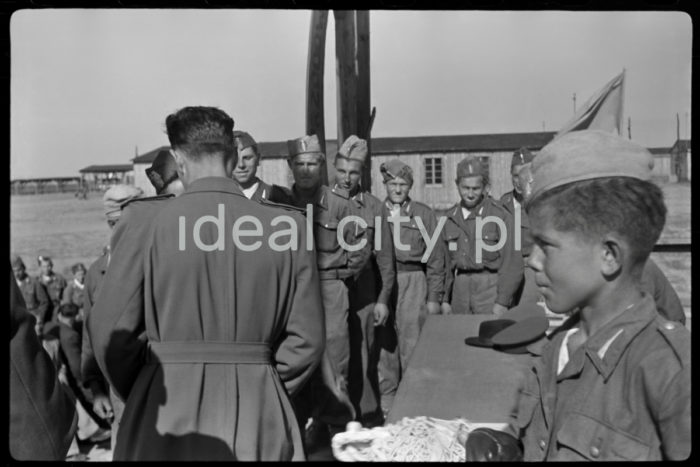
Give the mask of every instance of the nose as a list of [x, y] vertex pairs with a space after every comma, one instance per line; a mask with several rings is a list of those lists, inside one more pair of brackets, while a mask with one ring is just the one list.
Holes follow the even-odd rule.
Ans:
[[237, 166], [240, 170], [241, 169], [245, 168], [245, 164], [244, 163], [243, 158], [239, 158], [238, 161]]
[[532, 246], [532, 250], [527, 260], [526, 265], [535, 271], [538, 272], [542, 271], [542, 267], [543, 253], [542, 249], [536, 244]]

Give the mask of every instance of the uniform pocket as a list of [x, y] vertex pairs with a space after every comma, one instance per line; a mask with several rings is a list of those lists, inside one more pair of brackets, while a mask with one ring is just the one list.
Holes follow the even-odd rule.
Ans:
[[410, 247], [410, 251], [406, 252], [412, 257], [416, 257], [420, 258], [423, 254], [425, 249], [425, 244], [420, 231], [413, 217], [409, 223], [401, 223], [400, 238], [403, 245]]
[[325, 220], [321, 218], [321, 219], [314, 221], [314, 227], [315, 243], [317, 251], [324, 252], [334, 252], [338, 247], [337, 231], [338, 227], [338, 221]]
[[589, 460], [649, 460], [650, 446], [630, 435], [609, 425], [583, 414], [577, 413], [570, 413], [557, 434], [557, 439], [560, 444], [576, 452]]
[[[482, 231], [482, 240], [484, 245], [492, 250], [493, 250], [500, 240], [500, 234], [498, 229], [492, 228], [487, 228]], [[500, 248], [494, 251], [490, 251], [484, 248], [482, 251], [482, 261], [487, 262], [495, 261], [499, 259], [500, 255]]]

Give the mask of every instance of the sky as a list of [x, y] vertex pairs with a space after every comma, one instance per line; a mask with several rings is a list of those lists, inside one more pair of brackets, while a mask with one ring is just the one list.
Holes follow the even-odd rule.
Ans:
[[[18, 11], [11, 17], [11, 179], [77, 175], [80, 169], [93, 164], [128, 164], [133, 157], [169, 143], [164, 128], [165, 116], [187, 105], [219, 106], [235, 119], [235, 128], [250, 132], [257, 141], [284, 141], [305, 134], [305, 90], [310, 10], [170, 10], [46, 9]], [[690, 138], [692, 22], [683, 12], [439, 11], [370, 11], [371, 105], [378, 109], [372, 132], [373, 137], [556, 131], [572, 117], [574, 92], [578, 106], [625, 68], [624, 120], [631, 119], [632, 139], [648, 147], [670, 147], [676, 140], [676, 114], [680, 115], [680, 138]], [[325, 79], [326, 138], [336, 138], [336, 86], [334, 24], [330, 14], [326, 42]]]

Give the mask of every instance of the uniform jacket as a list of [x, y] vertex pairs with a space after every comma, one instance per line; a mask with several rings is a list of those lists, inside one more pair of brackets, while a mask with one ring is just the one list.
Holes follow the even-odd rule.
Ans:
[[[388, 222], [383, 214], [383, 202], [368, 192], [360, 191], [350, 198], [353, 208], [359, 217], [363, 218], [368, 225], [365, 238], [371, 247], [372, 254], [371, 261], [367, 266], [373, 270], [372, 274], [379, 279], [376, 290], [377, 294], [376, 302], [388, 305], [396, 280], [396, 260], [391, 229]], [[380, 231], [381, 242], [375, 246], [375, 233], [378, 229]], [[380, 217], [380, 226], [376, 225], [376, 217]]]
[[[685, 328], [658, 315], [652, 298], [646, 293], [642, 301], [607, 324], [592, 336], [572, 355], [560, 376], [556, 374], [560, 349], [565, 333], [555, 331], [553, 338], [542, 346], [542, 355], [527, 374], [525, 384], [520, 393], [513, 425], [520, 434], [524, 448], [524, 461], [612, 460], [638, 460], [683, 459], [689, 456], [691, 447], [690, 426], [690, 332]], [[555, 413], [558, 381], [573, 378], [574, 389], [561, 413]], [[600, 358], [603, 347], [617, 334]]]
[[[520, 219], [521, 237], [520, 250], [523, 257], [527, 256], [531, 253], [534, 242], [531, 232], [529, 218], [521, 202], [520, 205]], [[514, 194], [513, 191], [506, 193], [499, 200], [507, 212], [513, 217], [515, 226], [515, 213]]]
[[10, 300], [11, 304], [9, 414], [9, 450], [12, 457], [18, 460], [64, 460], [77, 427], [77, 420], [74, 403], [63, 390], [57, 378], [55, 367], [44, 349], [34, 330], [35, 318], [27, 312], [23, 299], [12, 272], [10, 272]]
[[677, 321], [685, 325], [686, 319], [684, 310], [679, 297], [667, 278], [655, 262], [650, 257], [645, 264], [642, 274], [642, 289], [650, 293], [654, 299], [658, 312], [665, 318], [672, 321]]
[[[116, 445], [114, 459], [303, 460], [302, 440], [289, 397], [301, 387], [319, 363], [324, 347], [324, 319], [314, 251], [307, 251], [301, 239], [306, 235], [304, 218], [294, 212], [286, 213], [297, 222], [300, 246], [296, 251], [274, 251], [266, 241], [273, 230], [288, 230], [288, 225], [269, 226], [280, 210], [247, 200], [233, 180], [212, 176], [193, 182], [185, 193], [154, 208], [151, 202], [135, 201], [125, 207], [113, 239], [113, 256], [100, 296], [88, 319], [96, 356], [118, 394], [127, 398]], [[224, 211], [224, 250], [204, 252], [193, 243], [193, 225], [203, 215], [217, 216], [220, 204]], [[233, 246], [232, 233], [235, 219], [248, 215], [259, 219], [265, 232], [259, 249], [247, 252]], [[214, 244], [219, 231], [213, 223], [205, 223], [200, 231], [203, 244]], [[180, 249], [179, 216], [185, 217], [185, 247]], [[122, 280], [134, 274], [144, 274], [139, 284], [135, 279]], [[242, 242], [250, 245], [256, 239], [244, 238]], [[147, 340], [139, 338], [144, 328]]]
[[[437, 219], [435, 213], [426, 205], [408, 198], [402, 205], [400, 209], [400, 216], [407, 217], [408, 221], [400, 223], [399, 237], [402, 244], [410, 248], [405, 251], [400, 249], [395, 245], [396, 262], [407, 264], [420, 264], [427, 247], [419, 228], [416, 218], [420, 218], [431, 239], [437, 227]], [[439, 302], [443, 301], [444, 285], [445, 263], [444, 242], [439, 237], [425, 265], [428, 290], [428, 302]], [[384, 201], [383, 216], [388, 220], [391, 216], [391, 203], [388, 198]], [[389, 220], [393, 236], [394, 225]]]
[[52, 321], [57, 321], [58, 306], [60, 305], [62, 296], [67, 283], [64, 277], [59, 274], [54, 273], [47, 279], [41, 274], [36, 278], [44, 287], [51, 303], [49, 309]]
[[27, 310], [35, 317], [37, 322], [42, 324], [47, 321], [50, 308], [50, 299], [44, 287], [38, 279], [27, 275], [21, 282], [19, 286]]
[[273, 187], [258, 178], [258, 186], [256, 190], [252, 195], [251, 200], [259, 202], [263, 199], [270, 199], [270, 195]]
[[[454, 276], [458, 270], [474, 272], [486, 270], [498, 273], [498, 286], [496, 303], [505, 306], [511, 306], [515, 294], [523, 278], [523, 262], [522, 255], [517, 253], [514, 248], [514, 232], [513, 217], [502, 207], [500, 203], [487, 196], [483, 201], [472, 210], [466, 221], [463, 217], [461, 203], [457, 204], [448, 210], [447, 219], [444, 230], [445, 245], [450, 261], [446, 275], [445, 293], [445, 300], [451, 300]], [[496, 251], [491, 252], [482, 249], [481, 263], [476, 262], [476, 216], [484, 218], [488, 216], [494, 216], [503, 220], [506, 227], [507, 236], [504, 245]], [[487, 245], [496, 245], [501, 238], [500, 228], [493, 222], [488, 222], [483, 225], [482, 236], [483, 243]]]
[[95, 359], [90, 333], [87, 327], [87, 318], [91, 312], [106, 273], [111, 254], [108, 253], [103, 255], [90, 265], [86, 274], [83, 298], [83, 310], [84, 316], [82, 338], [81, 367], [82, 384], [87, 388], [94, 384], [99, 385], [102, 392], [106, 393], [105, 381], [104, 376]]
[[[337, 187], [331, 188], [321, 184], [313, 197], [313, 236], [317, 257], [319, 271], [339, 270], [346, 273], [345, 277], [357, 276], [366, 264], [369, 258], [370, 250], [366, 248], [356, 251], [351, 251], [341, 247], [338, 241], [337, 233], [341, 220], [349, 216], [358, 214], [350, 203], [347, 191]], [[288, 204], [306, 210], [306, 201], [301, 198], [293, 185], [291, 190], [281, 187], [276, 192], [272, 201]], [[347, 245], [353, 245], [365, 237], [365, 230], [354, 222], [347, 222], [344, 227], [342, 235]]]

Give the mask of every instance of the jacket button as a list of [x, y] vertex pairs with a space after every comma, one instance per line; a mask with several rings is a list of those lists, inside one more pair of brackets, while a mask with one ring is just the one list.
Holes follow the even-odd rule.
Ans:
[[590, 453], [592, 457], [597, 458], [599, 457], [600, 453], [599, 449], [595, 446], [590, 449]]
[[671, 322], [668, 322], [663, 325], [666, 330], [673, 330], [675, 327], [675, 323]]
[[541, 449], [545, 449], [546, 445], [546, 441], [543, 439], [539, 441], [539, 445]]

